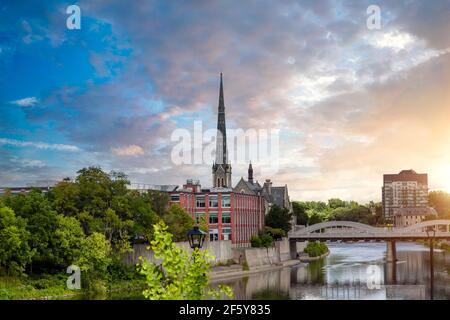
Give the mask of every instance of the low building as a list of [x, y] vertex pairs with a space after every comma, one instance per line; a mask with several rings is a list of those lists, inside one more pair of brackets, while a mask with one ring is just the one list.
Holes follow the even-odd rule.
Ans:
[[230, 240], [234, 246], [250, 246], [250, 240], [251, 236], [256, 235], [264, 227], [265, 207], [264, 198], [258, 195], [254, 195], [235, 192], [232, 188], [221, 187], [205, 188], [201, 188], [200, 181], [188, 179], [183, 188], [170, 192], [170, 205], [178, 204], [182, 207], [199, 223], [203, 216], [208, 223], [209, 231], [209, 241]]
[[429, 217], [437, 217], [437, 213], [434, 208], [426, 207], [404, 207], [398, 209], [395, 214], [394, 219], [394, 223], [395, 227], [406, 227], [421, 222], [425, 219]]

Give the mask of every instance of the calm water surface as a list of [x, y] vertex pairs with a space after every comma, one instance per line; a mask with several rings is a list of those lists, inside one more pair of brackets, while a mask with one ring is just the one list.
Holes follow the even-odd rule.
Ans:
[[[334, 243], [328, 245], [330, 249], [330, 254], [327, 258], [317, 261], [292, 267], [252, 275], [235, 279], [213, 283], [213, 287], [220, 283], [232, 286], [237, 299], [340, 299], [344, 300], [353, 299], [446, 299], [450, 300], [450, 253], [435, 249], [434, 260], [434, 279], [431, 285], [429, 249], [422, 245], [411, 243], [397, 243], [397, 257], [399, 261], [395, 264], [385, 262], [386, 243], [364, 243], [342, 244]], [[143, 299], [141, 291], [112, 293], [108, 299]]]
[[399, 261], [395, 264], [385, 262], [386, 248], [386, 243], [364, 243], [342, 244], [335, 243], [328, 245], [330, 249], [330, 254], [327, 258], [307, 264], [303, 264], [290, 268], [263, 273], [223, 283], [233, 286], [237, 299], [340, 299], [344, 300], [353, 299], [431, 299], [450, 299], [450, 253], [439, 250], [434, 251], [434, 267], [433, 296], [431, 296], [431, 284], [429, 250], [426, 246], [410, 243], [397, 243], [397, 257]]

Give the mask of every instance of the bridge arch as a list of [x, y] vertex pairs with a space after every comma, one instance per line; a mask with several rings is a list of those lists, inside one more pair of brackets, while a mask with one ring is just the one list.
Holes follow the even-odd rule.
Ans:
[[325, 222], [321, 222], [296, 231], [291, 234], [292, 237], [299, 236], [303, 236], [311, 234], [323, 229], [342, 228], [352, 229], [354, 232], [359, 233], [372, 234], [386, 231], [382, 228], [374, 227], [369, 225], [357, 222], [349, 221], [327, 221]]
[[414, 224], [407, 227], [395, 229], [395, 232], [402, 233], [408, 233], [416, 231], [421, 231], [425, 228], [435, 226], [447, 226], [447, 229], [450, 225], [450, 219], [447, 219], [443, 220], [433, 220], [423, 221], [419, 223]]

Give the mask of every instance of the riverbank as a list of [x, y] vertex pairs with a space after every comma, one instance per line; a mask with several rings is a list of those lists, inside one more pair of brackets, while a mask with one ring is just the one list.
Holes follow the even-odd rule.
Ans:
[[304, 256], [300, 256], [299, 259], [302, 262], [310, 262], [322, 259], [322, 258], [327, 257], [330, 253], [329, 249], [327, 252], [319, 256], [314, 257]]
[[[0, 300], [50, 300], [57, 299], [61, 300], [70, 298], [87, 296], [88, 294], [80, 290], [69, 290], [66, 285], [67, 275], [55, 275], [38, 278], [14, 277], [0, 277]], [[102, 298], [110, 293], [122, 291], [133, 290], [144, 288], [145, 284], [142, 279], [135, 279], [131, 280], [120, 280], [108, 285], [106, 291], [97, 293], [91, 294], [91, 299]]]
[[274, 264], [261, 266], [255, 266], [248, 270], [242, 270], [242, 266], [237, 264], [232, 265], [225, 267], [215, 267], [212, 272], [210, 272], [209, 276], [212, 283], [231, 279], [244, 277], [250, 275], [268, 271], [276, 270], [280, 269], [294, 266], [303, 263], [297, 259], [293, 260], [288, 260]]

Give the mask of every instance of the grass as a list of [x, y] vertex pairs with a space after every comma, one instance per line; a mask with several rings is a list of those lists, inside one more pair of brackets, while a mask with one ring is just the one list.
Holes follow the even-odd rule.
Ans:
[[67, 275], [63, 275], [41, 276], [39, 278], [33, 277], [14, 277], [6, 276], [0, 277], [0, 300], [12, 300], [33, 299], [46, 297], [61, 296], [74, 294], [74, 291], [67, 289], [66, 285]]
[[[62, 299], [73, 296], [85, 297], [87, 299], [105, 299], [109, 294], [99, 295], [90, 295], [81, 290], [71, 290], [67, 288], [66, 283], [68, 275], [66, 274], [58, 274], [56, 275], [45, 275], [21, 277], [0, 276], [0, 300], [18, 300], [41, 299]], [[137, 277], [136, 279], [114, 280], [107, 285], [107, 290], [110, 292], [129, 291], [144, 288], [144, 280]]]

